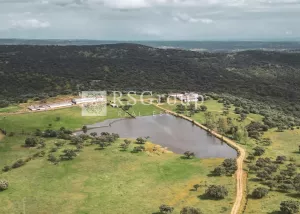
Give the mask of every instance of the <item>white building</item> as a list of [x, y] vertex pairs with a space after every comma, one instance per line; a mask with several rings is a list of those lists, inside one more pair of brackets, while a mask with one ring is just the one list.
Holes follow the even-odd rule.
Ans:
[[75, 104], [92, 103], [97, 102], [104, 102], [105, 100], [105, 98], [103, 97], [91, 97], [89, 98], [84, 98], [72, 99], [72, 102]]
[[45, 105], [42, 105], [38, 106], [29, 106], [28, 109], [32, 111], [40, 111], [47, 110], [49, 107]]
[[73, 105], [73, 103], [71, 102], [62, 102], [60, 103], [56, 103], [48, 104], [49, 108], [53, 108], [51, 109], [55, 108], [68, 107], [69, 107]]
[[189, 93], [183, 93], [185, 94], [179, 93], [171, 94], [168, 96], [176, 98], [184, 102], [197, 102], [199, 97], [200, 96], [196, 93], [192, 93], [193, 92]]

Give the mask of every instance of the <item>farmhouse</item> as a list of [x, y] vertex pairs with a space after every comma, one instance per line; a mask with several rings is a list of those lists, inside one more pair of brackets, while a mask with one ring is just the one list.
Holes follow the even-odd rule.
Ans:
[[183, 93], [177, 93], [171, 94], [168, 96], [175, 98], [176, 98], [184, 102], [197, 102], [199, 97], [200, 96], [196, 93], [189, 92], [191, 93], [187, 93], [181, 94]]

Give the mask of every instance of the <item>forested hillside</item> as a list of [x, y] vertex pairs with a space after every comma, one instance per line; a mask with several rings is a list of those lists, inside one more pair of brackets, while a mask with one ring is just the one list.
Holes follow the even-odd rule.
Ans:
[[83, 46], [0, 46], [0, 100], [21, 101], [29, 97], [49, 96], [76, 92], [80, 90], [86, 90], [90, 89], [97, 90], [150, 90], [158, 92], [175, 91], [188, 91], [226, 93], [256, 100], [265, 101], [286, 106], [294, 105], [291, 110], [297, 114], [298, 109], [295, 104], [299, 102], [300, 94], [300, 53], [292, 53], [257, 51], [251, 51], [232, 53], [203, 53], [180, 50], [169, 50], [157, 49], [145, 46], [132, 44], [114, 44], [116, 45]]

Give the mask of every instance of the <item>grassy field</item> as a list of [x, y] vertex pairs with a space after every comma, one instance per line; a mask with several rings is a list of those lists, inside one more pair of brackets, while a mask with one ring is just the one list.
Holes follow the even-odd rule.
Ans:
[[[130, 116], [118, 108], [107, 107], [107, 116], [103, 117], [102, 116], [94, 117], [83, 117], [81, 114], [81, 108], [77, 106], [74, 107], [68, 108], [51, 111], [37, 112], [24, 114], [14, 115], [0, 115], [0, 127], [4, 128], [8, 132], [21, 132], [23, 129], [25, 132], [29, 131], [33, 131], [38, 128], [42, 130], [48, 128], [50, 123], [53, 129], [58, 129], [61, 127], [67, 127], [74, 130], [80, 128], [86, 124], [90, 124], [103, 121], [103, 120]], [[143, 105], [140, 103], [135, 104], [128, 112], [137, 116], [144, 116], [148, 115], [157, 114], [160, 112], [154, 105], [149, 106]], [[56, 120], [58, 116], [60, 119]]]
[[[96, 146], [87, 146], [74, 160], [62, 162], [58, 165], [53, 165], [46, 159], [50, 149], [57, 140], [52, 140], [46, 140], [45, 156], [31, 160], [23, 167], [6, 172], [0, 172], [0, 179], [7, 179], [10, 183], [10, 188], [6, 191], [0, 193], [0, 213], [96, 213], [158, 213], [158, 207], [164, 203], [175, 207], [174, 213], [178, 213], [183, 206], [192, 206], [200, 208], [206, 213], [229, 213], [235, 197], [235, 183], [233, 177], [212, 177], [208, 176], [211, 170], [222, 163], [223, 159], [194, 159], [190, 160], [182, 159], [180, 155], [173, 154], [131, 153], [131, 149], [125, 152], [119, 150], [120, 141], [104, 150], [95, 150]], [[108, 119], [128, 116], [117, 108], [108, 107], [108, 115], [104, 117], [82, 117], [80, 107], [74, 107], [59, 110], [26, 114], [0, 116], [0, 126], [10, 132], [15, 132], [14, 136], [0, 140], [0, 168], [11, 164], [20, 158], [24, 159], [41, 150], [34, 148], [22, 148], [25, 138], [38, 128], [42, 130], [49, 128], [56, 129], [63, 127], [74, 130], [81, 128], [84, 124], [91, 124]], [[212, 184], [225, 185], [229, 191], [229, 195], [226, 199], [217, 201], [207, 199], [203, 196], [206, 188]], [[137, 116], [143, 116], [161, 113], [155, 106], [145, 106], [139, 103], [128, 111]], [[195, 184], [201, 185], [197, 192], [192, 189]]]
[[[9, 180], [12, 186], [6, 191], [0, 193], [1, 206], [0, 213], [22, 213], [24, 206], [26, 213], [109, 213], [157, 213], [160, 205], [164, 203], [175, 207], [174, 213], [178, 213], [183, 206], [192, 206], [200, 208], [206, 213], [230, 213], [230, 208], [234, 199], [234, 183], [232, 177], [208, 177], [209, 172], [217, 165], [221, 163], [222, 159], [210, 159], [204, 160], [194, 159], [190, 160], [182, 159], [179, 155], [173, 154], [131, 153], [130, 150], [125, 152], [119, 149], [119, 142], [103, 150], [95, 150], [96, 146], [85, 147], [78, 157], [71, 161], [66, 161], [56, 165], [50, 164], [45, 157], [34, 159], [22, 167], [0, 175], [0, 177]], [[205, 199], [203, 196], [206, 186], [212, 184], [223, 184], [230, 190], [229, 195], [226, 199], [217, 201]], [[201, 184], [197, 192], [193, 190], [193, 184]], [[53, 142], [49, 141], [46, 148], [50, 148]]]
[[0, 113], [9, 113], [16, 112], [21, 109], [21, 107], [16, 105], [11, 105], [13, 106], [9, 106], [4, 108], [0, 108]]

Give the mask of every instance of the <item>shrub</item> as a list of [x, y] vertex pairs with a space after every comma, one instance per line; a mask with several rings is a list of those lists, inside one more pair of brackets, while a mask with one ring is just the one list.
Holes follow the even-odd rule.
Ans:
[[211, 198], [216, 199], [221, 199], [225, 198], [228, 194], [228, 190], [223, 186], [217, 185], [211, 185], [205, 192], [206, 195]]
[[53, 153], [57, 151], [59, 149], [56, 147], [52, 147], [54, 148], [51, 148], [50, 152]]
[[203, 214], [203, 213], [200, 209], [192, 207], [184, 207], [180, 212], [180, 214]]
[[287, 214], [293, 214], [299, 212], [299, 203], [298, 201], [294, 201], [288, 200], [290, 201], [282, 201], [280, 205], [280, 209], [282, 213]]
[[164, 205], [162, 205], [159, 207], [160, 213], [166, 214], [167, 213], [172, 213], [174, 209], [173, 207], [163, 204]]
[[279, 189], [285, 192], [289, 192], [289, 191], [294, 189], [294, 186], [291, 184], [282, 184], [278, 186], [278, 190]]
[[51, 163], [58, 164], [60, 160], [60, 159], [56, 157], [52, 154], [51, 153], [48, 157], [48, 161], [53, 162]]
[[237, 166], [236, 159], [225, 159], [222, 164], [222, 165], [225, 169], [227, 174], [232, 175], [237, 170]]
[[90, 133], [91, 136], [96, 137], [97, 136], [97, 132], [94, 132]]
[[195, 155], [193, 152], [188, 151], [187, 150], [184, 154], [187, 159], [190, 159], [196, 156]]
[[4, 180], [0, 180], [0, 191], [2, 191], [7, 190], [9, 185], [8, 181]]
[[200, 106], [200, 110], [204, 112], [207, 111], [208, 108], [206, 107], [208, 106], [202, 105]]
[[259, 146], [256, 147], [252, 150], [254, 150], [254, 155], [256, 156], [260, 156], [264, 154], [265, 153], [265, 149], [261, 147], [257, 147]]
[[276, 162], [280, 164], [285, 163], [283, 162], [287, 160], [286, 156], [277, 156], [276, 161]]
[[27, 138], [25, 141], [25, 147], [35, 147], [38, 143], [37, 139], [35, 138]]
[[136, 146], [138, 147], [134, 147], [133, 152], [136, 153], [141, 152], [145, 150], [145, 147], [143, 146]]
[[257, 187], [259, 188], [254, 189], [252, 193], [252, 197], [258, 199], [262, 198], [268, 194], [269, 190], [265, 188], [261, 187]]
[[65, 151], [64, 149], [62, 156], [61, 154], [61, 159], [64, 160], [70, 160], [75, 159], [73, 158], [77, 156], [77, 155], [75, 151], [71, 149], [66, 149]]
[[5, 167], [1, 170], [4, 172], [8, 172], [11, 168], [10, 166], [3, 166]]
[[140, 137], [136, 139], [136, 144], [145, 144], [146, 142], [147, 141], [143, 138]]
[[20, 159], [19, 160], [14, 163], [13, 162], [12, 168], [18, 168], [24, 165], [25, 165], [25, 164], [24, 160]]
[[221, 166], [219, 166], [215, 168], [212, 172], [213, 175], [218, 176], [224, 175], [226, 172], [225, 168]]

